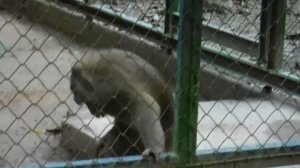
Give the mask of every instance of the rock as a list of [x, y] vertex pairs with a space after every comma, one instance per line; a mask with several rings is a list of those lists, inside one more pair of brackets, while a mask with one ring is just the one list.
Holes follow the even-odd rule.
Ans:
[[154, 14], [153, 17], [154, 22], [158, 22], [160, 18], [158, 14]]

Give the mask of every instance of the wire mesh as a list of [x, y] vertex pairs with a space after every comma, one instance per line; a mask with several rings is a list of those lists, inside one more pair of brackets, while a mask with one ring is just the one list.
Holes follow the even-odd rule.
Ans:
[[[122, 166], [135, 167], [154, 167], [156, 163], [141, 165], [143, 157], [126, 158], [125, 156], [140, 155], [145, 151], [145, 142], [152, 150], [146, 152], [143, 156], [156, 156], [154, 145], [160, 145], [170, 149], [157, 152], [169, 152], [174, 142], [165, 137], [172, 137], [174, 132], [169, 131], [175, 114], [172, 103], [175, 96], [173, 92], [176, 67], [176, 38], [178, 19], [178, 12], [168, 13], [171, 18], [172, 30], [163, 35], [166, 20], [165, 1], [160, 0], [28, 0], [1, 0], [0, 5], [0, 162], [0, 167], [18, 167], [26, 165], [61, 167], [75, 167], [83, 164], [87, 167], [103, 165], [114, 167]], [[269, 71], [265, 62], [259, 62], [259, 44], [261, 17], [261, 1], [251, 0], [203, 0], [202, 52], [199, 91], [200, 95], [198, 115], [197, 146], [198, 164], [223, 166], [233, 162], [239, 167], [246, 165], [272, 166], [298, 163], [300, 139], [299, 93], [300, 59], [299, 26], [300, 0], [287, 0], [284, 46], [281, 66]], [[71, 70], [80, 65], [85, 68], [84, 74], [76, 77], [84, 92], [80, 93], [72, 88]], [[167, 157], [157, 164], [163, 167], [177, 167]], [[105, 110], [108, 104], [114, 113], [99, 118], [95, 117]], [[77, 104], [74, 99], [77, 94], [84, 104]], [[120, 49], [115, 61], [112, 52], [116, 52], [115, 48]], [[267, 93], [265, 85], [272, 87], [272, 93]], [[104, 160], [108, 157], [116, 157], [113, 161]], [[75, 162], [83, 159], [92, 159], [85, 162]], [[99, 68], [88, 71], [90, 66]], [[287, 160], [279, 160], [286, 156]], [[169, 116], [162, 117], [166, 112]]]

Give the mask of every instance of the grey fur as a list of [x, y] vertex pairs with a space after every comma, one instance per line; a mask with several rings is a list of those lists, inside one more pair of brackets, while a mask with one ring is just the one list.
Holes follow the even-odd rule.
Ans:
[[[127, 51], [116, 49], [108, 49], [99, 51], [93, 50], [89, 51], [80, 63], [75, 66], [72, 70], [71, 81], [71, 89], [74, 94], [74, 100], [79, 104], [85, 103], [92, 114], [97, 117], [110, 115], [115, 117], [115, 126], [103, 139], [100, 151], [100, 156], [121, 155], [125, 152], [119, 149], [122, 145], [122, 141], [116, 142], [108, 142], [112, 139], [118, 138], [116, 132], [118, 131], [129, 138], [132, 141], [138, 142], [141, 137], [145, 149], [150, 148], [153, 153], [158, 154], [165, 151], [169, 151], [172, 149], [173, 139], [174, 109], [173, 90], [161, 76], [157, 69], [156, 69], [146, 61], [133, 53]], [[129, 132], [138, 132], [140, 137], [133, 137]], [[137, 149], [130, 153], [142, 154]], [[104, 152], [112, 146], [111, 152]], [[139, 150], [141, 148], [139, 143], [136, 143]]]

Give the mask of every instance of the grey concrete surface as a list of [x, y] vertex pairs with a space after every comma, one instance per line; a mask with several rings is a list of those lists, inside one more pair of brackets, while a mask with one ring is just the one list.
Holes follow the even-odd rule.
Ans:
[[198, 135], [197, 140], [198, 144], [198, 150], [211, 149], [216, 150], [224, 148], [245, 148], [253, 146], [259, 146], [261, 147], [271, 145], [283, 145], [289, 143], [300, 142], [300, 136], [299, 132], [300, 126], [300, 108], [295, 107], [278, 100], [247, 99], [242, 101], [231, 100], [200, 102], [199, 107], [199, 114]]
[[[0, 43], [1, 47], [0, 64], [0, 159], [0, 166], [2, 163], [10, 167], [17, 167], [21, 164], [31, 163], [34, 162], [42, 165], [49, 161], [56, 161], [70, 159], [70, 156], [59, 145], [60, 135], [54, 135], [46, 132], [47, 129], [53, 129], [60, 126], [69, 111], [75, 111], [79, 108], [73, 101], [69, 88], [69, 72], [71, 67], [84, 51], [86, 48], [82, 45], [72, 44], [72, 40], [44, 26], [29, 21], [26, 17], [16, 18], [14, 14], [10, 14], [0, 10]], [[73, 53], [69, 52], [71, 48]]]
[[[300, 136], [299, 132], [300, 126], [300, 108], [285, 104], [281, 101], [277, 100], [270, 100], [249, 99], [240, 101], [234, 100], [212, 101], [199, 102], [198, 128], [197, 139], [197, 152], [204, 153], [208, 151], [213, 151], [217, 152], [226, 149], [230, 149], [234, 151], [238, 150], [238, 148], [245, 149], [270, 146], [276, 146], [285, 145], [289, 143], [300, 142]], [[76, 154], [80, 153], [84, 149], [90, 149], [90, 152], [84, 151], [91, 154], [89, 158], [95, 158], [95, 150], [97, 147], [94, 142], [100, 137], [104, 136], [107, 131], [111, 128], [112, 120], [104, 118], [97, 119], [92, 117], [87, 110], [82, 110], [82, 113], [85, 114], [85, 118], [80, 118], [76, 117], [72, 118], [65, 123], [66, 125], [65, 130], [63, 130], [63, 137], [62, 141], [67, 149], [71, 149]], [[76, 141], [67, 142], [71, 138], [76, 139]], [[84, 123], [90, 123], [87, 125]]]

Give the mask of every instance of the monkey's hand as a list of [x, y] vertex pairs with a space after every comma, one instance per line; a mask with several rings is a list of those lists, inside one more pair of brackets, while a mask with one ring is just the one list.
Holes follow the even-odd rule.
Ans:
[[158, 161], [160, 153], [156, 152], [154, 152], [149, 148], [147, 148], [147, 150], [146, 148], [142, 154], [143, 158], [149, 160], [153, 161], [154, 162]]

